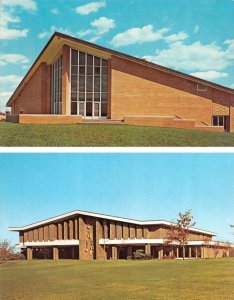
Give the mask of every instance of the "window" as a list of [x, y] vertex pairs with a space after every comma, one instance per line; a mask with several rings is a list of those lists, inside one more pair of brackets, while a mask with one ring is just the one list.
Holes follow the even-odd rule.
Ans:
[[213, 116], [212, 119], [212, 125], [215, 126], [223, 126], [225, 131], [226, 129], [227, 131], [228, 116], [222, 116], [218, 115], [220, 116]]
[[[71, 60], [70, 72], [71, 90], [71, 114], [75, 114], [76, 110], [78, 114], [82, 115], [85, 117], [107, 117], [108, 88], [108, 61], [90, 54], [85, 53], [81, 51], [70, 49]], [[81, 106], [81, 102], [85, 102], [85, 104]], [[74, 102], [78, 103], [75, 106]]]
[[197, 91], [207, 91], [207, 86], [201, 84], [197, 84]]
[[[54, 114], [62, 114], [62, 92], [61, 94], [62, 86], [62, 56], [60, 56], [51, 67], [51, 113]], [[74, 97], [74, 95], [71, 96]]]

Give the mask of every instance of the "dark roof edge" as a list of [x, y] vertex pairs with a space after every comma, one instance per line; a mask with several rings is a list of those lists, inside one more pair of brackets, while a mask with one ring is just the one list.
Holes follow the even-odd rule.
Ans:
[[47, 48], [55, 36], [60, 37], [67, 39], [84, 44], [102, 51], [108, 52], [111, 54], [119, 56], [123, 58], [130, 59], [134, 61], [139, 62], [147, 66], [159, 69], [170, 74], [184, 77], [201, 84], [209, 85], [217, 89], [226, 91], [227, 92], [234, 94], [234, 89], [221, 85], [190, 75], [185, 73], [168, 68], [136, 57], [127, 54], [114, 50], [89, 42], [78, 38], [55, 31], [38, 56], [24, 77], [18, 85], [14, 92], [8, 101], [6, 105], [8, 107], [10, 103], [14, 97], [15, 93], [19, 87], [23, 82], [35, 65]]

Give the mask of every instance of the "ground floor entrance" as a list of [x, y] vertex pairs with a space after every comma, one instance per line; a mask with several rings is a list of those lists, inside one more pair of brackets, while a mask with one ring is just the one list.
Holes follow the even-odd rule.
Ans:
[[83, 117], [84, 119], [88, 118], [92, 118], [96, 119], [101, 118], [107, 118], [107, 103], [105, 102], [85, 101], [80, 101], [76, 102], [71, 102], [71, 115], [79, 115]]
[[52, 247], [29, 247], [21, 251], [25, 258], [29, 260], [34, 259], [79, 259], [79, 247], [77, 246], [64, 246], [54, 247], [50, 246]]
[[[151, 245], [147, 244], [149, 245], [145, 245], [135, 246], [137, 245], [116, 246], [112, 245], [111, 248], [111, 259], [129, 259], [134, 258], [136, 252], [139, 251], [148, 255], [148, 257], [155, 259], [172, 258], [176, 259], [177, 258], [183, 258], [183, 248], [178, 246], [167, 246]], [[185, 258], [201, 258], [202, 256], [202, 247], [200, 246], [186, 246], [185, 249]]]

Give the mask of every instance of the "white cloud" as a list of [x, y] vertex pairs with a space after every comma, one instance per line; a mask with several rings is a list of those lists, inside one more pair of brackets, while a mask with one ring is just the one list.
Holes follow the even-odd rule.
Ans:
[[5, 86], [9, 87], [14, 88], [19, 84], [22, 79], [22, 77], [21, 76], [13, 75], [7, 75], [3, 76], [0, 76], [0, 84], [1, 86]]
[[[234, 83], [230, 85], [230, 88], [234, 89]], [[233, 0], [233, 1], [234, 1], [234, 0]]]
[[38, 34], [38, 38], [42, 39], [46, 38], [50, 38], [55, 31], [63, 33], [69, 35], [76, 35], [69, 30], [70, 29], [59, 27], [53, 26], [52, 25], [48, 31], [45, 30]]
[[22, 38], [22, 37], [26, 37], [29, 31], [28, 29], [21, 29], [12, 27], [12, 25], [16, 24], [21, 22], [20, 18], [17, 16], [18, 10], [19, 12], [19, 7], [24, 10], [29, 11], [34, 11], [37, 9], [37, 5], [35, 1], [31, 0], [1, 0], [0, 13], [1, 16], [0, 21], [0, 39], [8, 40]]
[[13, 92], [14, 91], [9, 91], [5, 92], [0, 92], [0, 111], [4, 112], [6, 109], [6, 104]]
[[30, 10], [34, 11], [37, 10], [37, 5], [36, 1], [30, 0], [1, 0], [2, 5], [6, 6], [11, 7], [19, 6], [26, 10]]
[[94, 12], [96, 12], [101, 8], [106, 6], [105, 1], [99, 1], [97, 2], [91, 2], [81, 6], [76, 7], [75, 11], [77, 11], [75, 12], [81, 15], [87, 15]]
[[209, 70], [211, 71], [198, 72], [190, 73], [190, 75], [201, 78], [207, 80], [213, 80], [221, 78], [226, 78], [228, 75], [228, 73], [215, 71], [213, 70]]
[[13, 75], [6, 75], [4, 76], [0, 76], [0, 111], [5, 111], [5, 107], [7, 102], [12, 94], [17, 85], [19, 84], [22, 79], [22, 77], [21, 76]]
[[10, 64], [27, 64], [29, 61], [29, 59], [25, 56], [21, 54], [8, 54], [0, 53], [0, 66], [2, 66]]
[[2, 6], [2, 8], [0, 8], [1, 17], [0, 20], [0, 26], [4, 27], [8, 25], [8, 23], [20, 23], [20, 21], [21, 21], [19, 17], [15, 16], [14, 16]]
[[234, 59], [234, 40], [227, 40], [223, 43], [229, 46], [228, 47], [226, 51], [226, 56], [230, 59]]
[[94, 43], [100, 39], [102, 35], [108, 32], [113, 28], [115, 27], [115, 20], [106, 18], [107, 17], [101, 17], [97, 19], [96, 19], [90, 23], [92, 27], [96, 28], [94, 29], [80, 30], [77, 34], [80, 38], [85, 37], [89, 35], [94, 35], [89, 38], [90, 43], [91, 42]]
[[95, 31], [94, 30], [88, 29], [86, 30], [79, 30], [81, 31], [77, 32], [77, 35], [81, 38], [91, 34]]
[[231, 43], [225, 51], [219, 46], [215, 44], [207, 44], [205, 45], [200, 42], [196, 42], [190, 45], [186, 45], [182, 42], [170, 43], [168, 49], [164, 49], [160, 51], [156, 51], [156, 54], [151, 56], [145, 56], [145, 58], [155, 63], [170, 67], [171, 68], [183, 70], [188, 71], [205, 71], [212, 70], [219, 71], [225, 69], [232, 62], [228, 59], [227, 55], [230, 51]]
[[60, 14], [60, 11], [56, 8], [54, 8], [50, 10], [51, 13], [56, 15]]
[[0, 26], [0, 40], [9, 40], [16, 39], [24, 37], [27, 37], [29, 30], [27, 29], [20, 30], [16, 29], [11, 29], [4, 27]]
[[154, 31], [153, 25], [148, 25], [141, 28], [131, 28], [124, 32], [118, 34], [112, 39], [111, 44], [115, 46], [116, 47], [124, 46], [134, 44], [141, 44], [145, 42], [150, 42], [159, 40], [164, 38], [163, 37], [164, 33], [168, 32], [170, 30], [167, 28], [163, 28], [159, 30]]
[[100, 17], [99, 19], [95, 19], [92, 23], [91, 21], [91, 26], [96, 27], [96, 31], [98, 35], [101, 35], [105, 33], [109, 32], [109, 30], [115, 27], [115, 21], [113, 19], [109, 19], [105, 17]]
[[88, 40], [89, 42], [94, 43], [101, 39], [101, 36], [94, 36]]
[[197, 25], [195, 25], [194, 29], [193, 33], [194, 31], [194, 34], [198, 33], [200, 29], [201, 28]]
[[164, 40], [170, 43], [182, 40], [184, 40], [188, 38], [188, 34], [184, 32], [179, 32], [178, 34], [174, 34], [164, 37]]

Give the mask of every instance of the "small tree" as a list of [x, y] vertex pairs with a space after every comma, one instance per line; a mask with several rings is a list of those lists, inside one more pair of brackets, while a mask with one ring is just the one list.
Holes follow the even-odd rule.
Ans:
[[13, 246], [11, 246], [10, 242], [6, 240], [2, 240], [4, 241], [0, 241], [0, 263], [5, 262], [3, 261], [12, 260], [21, 259], [24, 257], [20, 254], [15, 252], [15, 247]]
[[178, 242], [181, 247], [182, 245], [183, 253], [183, 260], [185, 257], [185, 247], [188, 243], [189, 233], [189, 228], [193, 227], [196, 223], [191, 220], [193, 220], [193, 216], [191, 214], [191, 208], [184, 213], [179, 212], [179, 217], [176, 224], [172, 224], [170, 229], [167, 234], [165, 241], [166, 243], [170, 244], [174, 242]]

